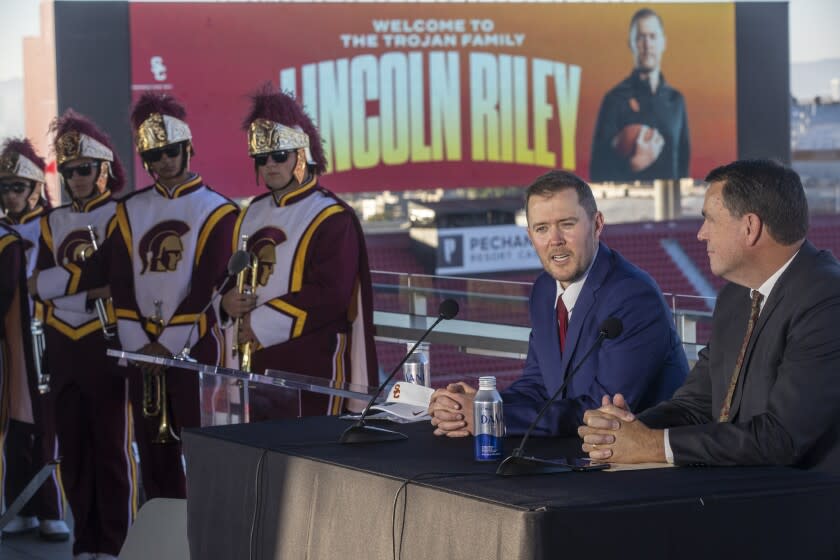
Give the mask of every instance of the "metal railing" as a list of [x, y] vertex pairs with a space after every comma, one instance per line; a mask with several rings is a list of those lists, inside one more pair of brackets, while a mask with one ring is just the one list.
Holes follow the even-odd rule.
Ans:
[[[374, 271], [374, 321], [377, 332], [377, 340], [396, 343], [407, 343], [417, 340], [436, 317], [437, 304], [447, 298], [456, 299], [461, 308], [458, 318], [441, 323], [428, 339], [431, 344], [450, 344], [467, 354], [524, 359], [527, 353], [530, 328], [528, 321], [528, 301], [531, 283]], [[712, 314], [707, 301], [715, 299], [688, 295], [664, 294], [671, 309], [677, 331], [682, 340], [689, 360], [694, 361], [700, 348], [705, 344], [703, 329], [709, 326]]]

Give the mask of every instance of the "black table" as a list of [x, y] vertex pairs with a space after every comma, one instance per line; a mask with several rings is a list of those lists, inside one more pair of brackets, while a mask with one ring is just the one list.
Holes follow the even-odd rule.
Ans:
[[[709, 468], [671, 468], [639, 471], [570, 473], [512, 478], [494, 476], [495, 465], [472, 461], [472, 439], [435, 438], [428, 423], [400, 426], [408, 441], [343, 446], [336, 441], [348, 422], [331, 416], [190, 430], [184, 434], [188, 489], [188, 533], [192, 559], [350, 558], [355, 559], [462, 559], [587, 558], [820, 558], [840, 558], [840, 476], [778, 467]], [[528, 450], [544, 458], [580, 454], [577, 439], [533, 439]], [[509, 438], [508, 452], [519, 440]]]

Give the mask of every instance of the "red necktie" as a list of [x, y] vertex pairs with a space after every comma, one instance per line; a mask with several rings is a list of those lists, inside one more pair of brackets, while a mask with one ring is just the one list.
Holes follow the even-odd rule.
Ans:
[[760, 311], [760, 306], [763, 296], [758, 290], [753, 290], [751, 296], [751, 311], [747, 326], [745, 337], [742, 343], [730, 381], [727, 393], [721, 408], [718, 421], [721, 422], [729, 422], [729, 417], [730, 409], [735, 391], [743, 364], [747, 347], [759, 315]]
[[565, 347], [565, 343], [568, 327], [568, 312], [562, 298], [558, 296], [556, 308], [558, 327], [560, 348], [562, 353]]

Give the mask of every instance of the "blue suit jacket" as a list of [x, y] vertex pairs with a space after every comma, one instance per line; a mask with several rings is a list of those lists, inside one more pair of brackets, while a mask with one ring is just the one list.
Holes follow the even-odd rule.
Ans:
[[502, 393], [507, 434], [521, 434], [531, 424], [546, 401], [561, 385], [566, 377], [597, 340], [600, 323], [610, 317], [616, 317], [623, 322], [623, 333], [613, 340], [607, 340], [589, 357], [539, 423], [534, 432], [539, 435], [575, 435], [585, 410], [599, 407], [603, 395], [624, 394], [635, 413], [669, 398], [685, 379], [688, 371], [688, 364], [670, 312], [660, 290], [650, 276], [601, 243], [594, 262], [571, 314], [564, 352], [560, 353], [555, 306], [557, 291], [555, 280], [544, 271], [537, 279], [532, 289], [529, 306], [532, 328], [527, 359], [522, 376]]

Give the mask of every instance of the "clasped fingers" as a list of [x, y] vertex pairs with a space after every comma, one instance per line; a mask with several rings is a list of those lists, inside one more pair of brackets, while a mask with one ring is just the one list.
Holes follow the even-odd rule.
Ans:
[[600, 409], [595, 410], [589, 410], [584, 413], [583, 420], [585, 425], [595, 429], [616, 430], [620, 429], [620, 420], [615, 416], [604, 412]]
[[578, 430], [578, 434], [585, 444], [596, 445], [610, 445], [615, 443], [616, 439], [615, 435], [611, 433], [598, 432], [586, 427], [580, 427]]

